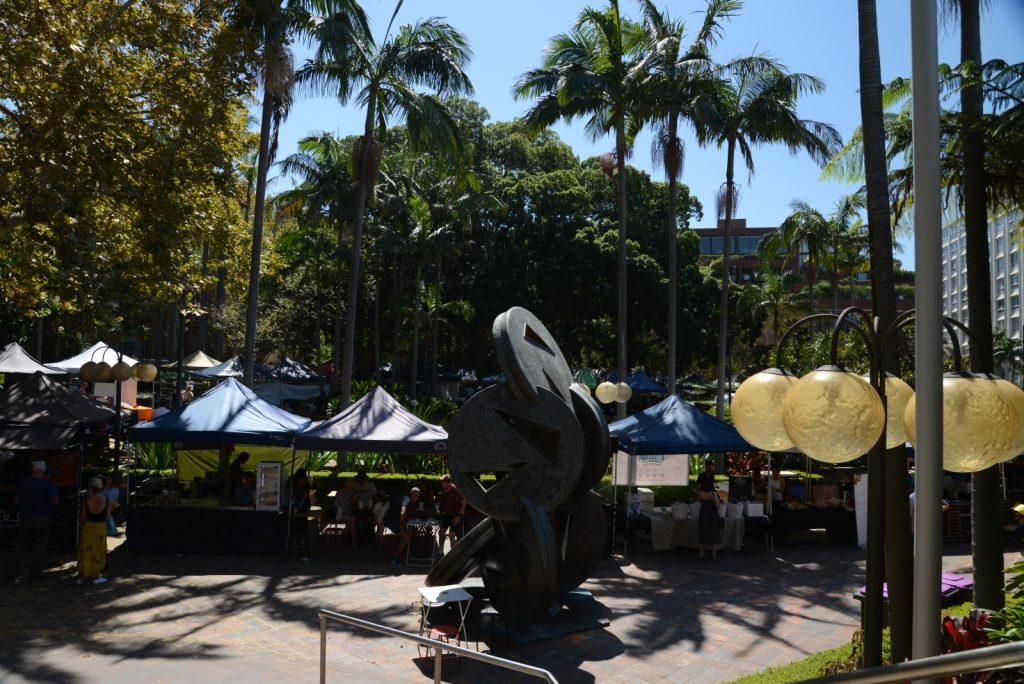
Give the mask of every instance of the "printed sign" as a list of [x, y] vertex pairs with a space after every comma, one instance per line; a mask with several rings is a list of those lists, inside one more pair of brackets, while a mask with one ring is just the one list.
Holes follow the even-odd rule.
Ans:
[[630, 484], [630, 460], [634, 463], [635, 473], [631, 483], [641, 486], [660, 485], [689, 485], [689, 454], [641, 455], [632, 456], [620, 451], [615, 455], [614, 476], [614, 483], [618, 485], [625, 485]]

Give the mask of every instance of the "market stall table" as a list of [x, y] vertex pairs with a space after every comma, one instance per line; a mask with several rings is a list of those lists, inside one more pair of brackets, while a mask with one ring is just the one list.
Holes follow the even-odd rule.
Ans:
[[[652, 547], [655, 551], [672, 549], [678, 546], [693, 548], [699, 548], [698, 520], [691, 517], [680, 519], [673, 518], [671, 513], [654, 513], [649, 515], [651, 522], [651, 531]], [[721, 541], [715, 548], [728, 548], [737, 551], [741, 549], [745, 532], [745, 522], [743, 517], [725, 517]]]

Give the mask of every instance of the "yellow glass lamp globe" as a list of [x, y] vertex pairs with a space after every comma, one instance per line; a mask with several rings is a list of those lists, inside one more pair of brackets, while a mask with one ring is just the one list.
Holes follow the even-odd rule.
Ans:
[[94, 380], [101, 382], [109, 381], [111, 377], [111, 366], [105, 362], [102, 361], [97, 363], [94, 378]]
[[616, 401], [618, 392], [615, 384], [606, 381], [599, 384], [595, 391], [595, 395], [598, 401], [604, 404], [612, 403]]
[[[964, 473], [983, 470], [1009, 454], [1017, 433], [1017, 412], [1004, 398], [996, 383], [984, 376], [965, 373], [945, 373], [943, 379], [943, 470]], [[916, 417], [916, 395], [907, 404], [903, 415], [910, 442], [917, 448]]]
[[619, 382], [616, 386], [616, 400], [621, 403], [627, 402], [632, 397], [632, 390], [626, 382]]
[[796, 377], [778, 368], [769, 368], [746, 379], [734, 393], [731, 404], [731, 414], [734, 426], [743, 438], [754, 447], [768, 451], [782, 451], [792, 448], [793, 443], [784, 429], [781, 416], [783, 399], [787, 392], [797, 381]]
[[856, 459], [872, 448], [885, 428], [885, 413], [882, 402], [874, 388], [858, 375], [835, 366], [826, 366], [815, 370], [801, 378], [784, 397], [782, 409], [782, 421], [786, 431], [795, 446], [811, 458], [825, 463], [842, 463]]
[[585, 384], [577, 382], [573, 382], [571, 386], [588, 395], [590, 395], [591, 391], [590, 387]]
[[138, 364], [136, 372], [137, 378], [145, 382], [151, 382], [156, 378], [158, 370], [155, 365], [147, 363], [143, 364]]
[[1016, 412], [1016, 436], [1008, 454], [1004, 458], [999, 459], [996, 463], [1012, 459], [1024, 452], [1024, 391], [1016, 385], [1001, 378], [995, 378], [994, 383], [1004, 398]]
[[[914, 395], [914, 391], [904, 380], [888, 372], [885, 379], [885, 388], [887, 413], [886, 430], [886, 448], [894, 448], [905, 444], [908, 440], [903, 416], [907, 402]], [[864, 379], [870, 382], [870, 377], [865, 374]]]
[[98, 364], [92, 361], [89, 361], [83, 364], [79, 370], [79, 376], [83, 381], [90, 382], [95, 381], [98, 368]]
[[129, 380], [132, 376], [132, 366], [124, 361], [118, 361], [111, 369], [111, 377], [114, 381], [121, 382]]

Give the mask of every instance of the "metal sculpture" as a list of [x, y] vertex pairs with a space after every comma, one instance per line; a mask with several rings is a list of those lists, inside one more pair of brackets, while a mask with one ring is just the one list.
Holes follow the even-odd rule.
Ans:
[[[585, 391], [573, 386], [571, 371], [553, 336], [531, 312], [515, 306], [495, 318], [492, 331], [497, 357], [507, 382], [483, 390], [470, 399], [448, 426], [448, 463], [454, 483], [474, 508], [489, 517], [460, 540], [426, 577], [428, 586], [459, 582], [479, 570], [493, 605], [508, 625], [521, 625], [543, 617], [550, 609], [557, 595], [576, 589], [597, 566], [604, 551], [607, 530], [600, 497], [591, 491], [605, 473], [612, 453], [608, 428], [600, 407]], [[492, 474], [497, 478], [492, 484], [482, 476]]]

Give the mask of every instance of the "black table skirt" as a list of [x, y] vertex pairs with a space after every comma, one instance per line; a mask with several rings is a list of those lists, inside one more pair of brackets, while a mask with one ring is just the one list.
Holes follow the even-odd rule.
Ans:
[[256, 555], [283, 553], [286, 547], [287, 517], [276, 511], [262, 511], [223, 509], [214, 507], [165, 507], [143, 506], [129, 509], [127, 517], [126, 538], [128, 550], [134, 552], [209, 553], [232, 553]]

